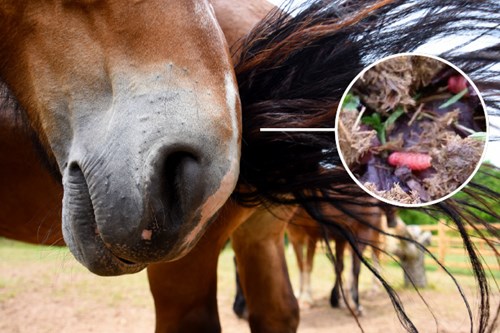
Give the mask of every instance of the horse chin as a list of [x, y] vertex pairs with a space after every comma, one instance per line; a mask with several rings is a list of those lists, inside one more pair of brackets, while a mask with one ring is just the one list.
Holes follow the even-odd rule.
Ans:
[[[64, 227], [63, 231], [65, 239], [71, 251], [77, 260], [91, 271], [91, 272], [101, 276], [113, 276], [136, 273], [144, 269], [148, 265], [143, 263], [134, 263], [114, 255], [112, 251], [107, 248], [102, 240], [98, 235], [87, 237], [80, 237], [77, 241], [71, 231], [68, 232], [68, 228]], [[73, 239], [70, 241], [66, 240], [68, 239]]]
[[100, 236], [96, 231], [95, 223], [82, 223], [75, 225], [71, 225], [65, 218], [63, 221], [63, 232], [64, 238], [75, 258], [92, 272], [98, 275], [105, 276], [112, 276], [135, 273], [140, 271], [148, 265], [144, 263], [135, 263], [119, 257], [114, 254], [105, 244]]

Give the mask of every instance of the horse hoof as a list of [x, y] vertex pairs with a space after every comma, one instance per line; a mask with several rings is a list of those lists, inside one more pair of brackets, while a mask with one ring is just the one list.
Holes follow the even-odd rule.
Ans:
[[365, 315], [366, 314], [363, 307], [361, 306], [359, 306], [356, 310], [356, 315], [359, 317], [361, 317]]
[[314, 301], [312, 297], [309, 293], [304, 293], [297, 297], [300, 309], [309, 309], [313, 307], [314, 305]]
[[245, 307], [242, 311], [238, 312], [234, 311], [234, 312], [239, 319], [248, 321], [249, 319], [249, 313], [247, 308]]
[[299, 300], [299, 305], [300, 309], [306, 310], [311, 308], [314, 307], [314, 302], [311, 300]]
[[330, 300], [330, 304], [332, 308], [340, 308], [340, 303], [338, 299], [331, 298]]

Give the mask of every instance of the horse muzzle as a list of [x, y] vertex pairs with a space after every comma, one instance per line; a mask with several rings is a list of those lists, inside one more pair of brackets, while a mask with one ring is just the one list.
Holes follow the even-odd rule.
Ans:
[[[160, 122], [152, 116], [148, 118], [140, 113], [141, 108], [134, 108], [135, 115], [122, 110], [122, 115], [143, 120], [133, 127], [126, 121], [117, 121], [111, 126], [90, 125], [75, 134], [74, 143], [70, 152], [67, 166], [63, 171], [64, 198], [63, 203], [63, 232], [65, 240], [75, 257], [91, 271], [100, 275], [114, 275], [137, 272], [149, 263], [179, 259], [192, 249], [233, 191], [239, 172], [239, 127], [233, 128], [226, 125], [222, 128], [213, 127], [217, 122], [206, 120], [189, 125], [173, 116], [170, 122]], [[156, 114], [150, 107], [149, 114]], [[106, 139], [99, 143], [99, 136]]]
[[[237, 174], [234, 163], [228, 167], [223, 175], [215, 176], [211, 165], [205, 165], [201, 158], [192, 153], [176, 150], [161, 151], [147, 162], [147, 166], [143, 168], [141, 180], [133, 184], [124, 184], [128, 177], [126, 172], [120, 171], [107, 172], [105, 178], [86, 176], [79, 163], [73, 162], [68, 168], [64, 183], [63, 218], [63, 231], [66, 242], [77, 259], [94, 273], [101, 275], [113, 275], [136, 272], [152, 262], [175, 260], [188, 252], [196, 243], [215, 216], [217, 211], [230, 194]], [[232, 178], [229, 182], [223, 178]]]

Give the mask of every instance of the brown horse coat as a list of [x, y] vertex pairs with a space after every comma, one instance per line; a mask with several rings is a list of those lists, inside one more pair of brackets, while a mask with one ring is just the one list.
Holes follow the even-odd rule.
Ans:
[[[284, 223], [264, 223], [262, 217], [268, 215], [267, 211], [240, 207], [229, 200], [221, 210], [218, 218], [208, 229], [198, 244], [186, 256], [174, 262], [150, 265], [148, 272], [157, 312], [157, 332], [220, 331], [216, 305], [216, 268], [219, 251], [228, 238], [239, 225], [249, 220], [232, 235], [236, 253], [242, 269], [243, 286], [249, 299], [250, 323], [258, 332], [294, 331], [298, 324], [298, 308], [289, 283], [281, 246]], [[26, 122], [15, 113], [20, 111], [12, 108], [1, 111], [0, 156], [10, 156], [0, 161], [0, 183], [13, 185], [0, 187], [0, 201], [2, 205], [0, 220], [0, 235], [19, 240], [43, 244], [63, 244], [61, 228], [61, 204], [63, 191], [58, 174], [40, 162], [47, 157], [36, 151], [35, 146], [42, 145], [26, 127]], [[215, 0], [213, 4], [217, 17], [230, 45], [234, 43], [246, 33], [273, 7], [265, 1], [255, 2]], [[284, 274], [269, 275], [268, 262], [278, 266]], [[269, 293], [274, 293], [275, 304], [267, 304]], [[252, 264], [252, 271], [244, 270], [246, 264]], [[48, 156], [49, 162], [53, 162], [53, 156]], [[47, 144], [46, 139], [42, 138], [43, 145]], [[261, 251], [253, 251], [258, 246]]]
[[[322, 227], [303, 210], [299, 209], [290, 220], [287, 226], [287, 231], [296, 256], [300, 274], [300, 292], [298, 298], [302, 305], [311, 306], [313, 302], [311, 291], [311, 274], [313, 267], [313, 260], [318, 241], [327, 238], [335, 241], [335, 259], [334, 264], [336, 277], [330, 300], [332, 307], [339, 307], [342, 295], [340, 289], [342, 282], [342, 275], [344, 267], [344, 253], [347, 243], [346, 239], [340, 234]], [[384, 212], [381, 208], [374, 206], [365, 206], [351, 205], [345, 207], [355, 218], [334, 207], [328, 207], [324, 208], [326, 215], [330, 216], [335, 223], [344, 224], [358, 242], [357, 249], [362, 254], [367, 246], [371, 246], [374, 252], [383, 247], [381, 234], [377, 230], [384, 230]], [[361, 265], [359, 257], [353, 253], [352, 258], [352, 277], [350, 289], [350, 296], [354, 304], [354, 310], [358, 315], [362, 313], [362, 309], [359, 299], [359, 277]], [[367, 225], [359, 223], [357, 219], [362, 219]], [[367, 198], [367, 202], [375, 202], [375, 199]]]

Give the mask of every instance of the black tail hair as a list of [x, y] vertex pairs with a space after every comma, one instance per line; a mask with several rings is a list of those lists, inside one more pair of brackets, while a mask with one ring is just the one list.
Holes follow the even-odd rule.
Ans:
[[[431, 0], [333, 1], [310, 1], [290, 14], [280, 9], [273, 10], [235, 49], [240, 55], [235, 67], [243, 109], [243, 143], [239, 187], [233, 197], [242, 203], [251, 205], [264, 203], [285, 204], [300, 204], [319, 222], [336, 229], [354, 246], [356, 240], [349, 232], [323, 215], [318, 202], [327, 202], [342, 210], [342, 205], [355, 203], [362, 204], [366, 194], [355, 185], [341, 165], [333, 132], [260, 132], [261, 127], [333, 127], [337, 105], [350, 82], [368, 64], [387, 55], [412, 51], [434, 39], [455, 35], [465, 36], [468, 40], [462, 47], [484, 36], [498, 37], [500, 26], [500, 4], [494, 0], [475, 1], [455, 0], [435, 1]], [[498, 231], [479, 218], [474, 211], [480, 210], [496, 217], [500, 215], [483, 199], [489, 197], [498, 198], [498, 194], [480, 185], [471, 185], [466, 191], [471, 200], [449, 200], [424, 210], [430, 214], [438, 212], [447, 215], [459, 230], [470, 258], [481, 296], [478, 332], [487, 331], [489, 320], [489, 287], [483, 267], [464, 225], [486, 224], [492, 234], [498, 241]], [[464, 53], [459, 47], [439, 55], [458, 66], [473, 79], [485, 99], [490, 115], [500, 114], [500, 74], [498, 68], [500, 57], [500, 43], [480, 50]], [[405, 313], [401, 302], [390, 286], [378, 275], [389, 294], [404, 327], [413, 333], [417, 329]], [[374, 271], [368, 262], [361, 257], [364, 264]], [[472, 333], [473, 329], [472, 314], [469, 310]], [[497, 314], [490, 326], [496, 325]]]

